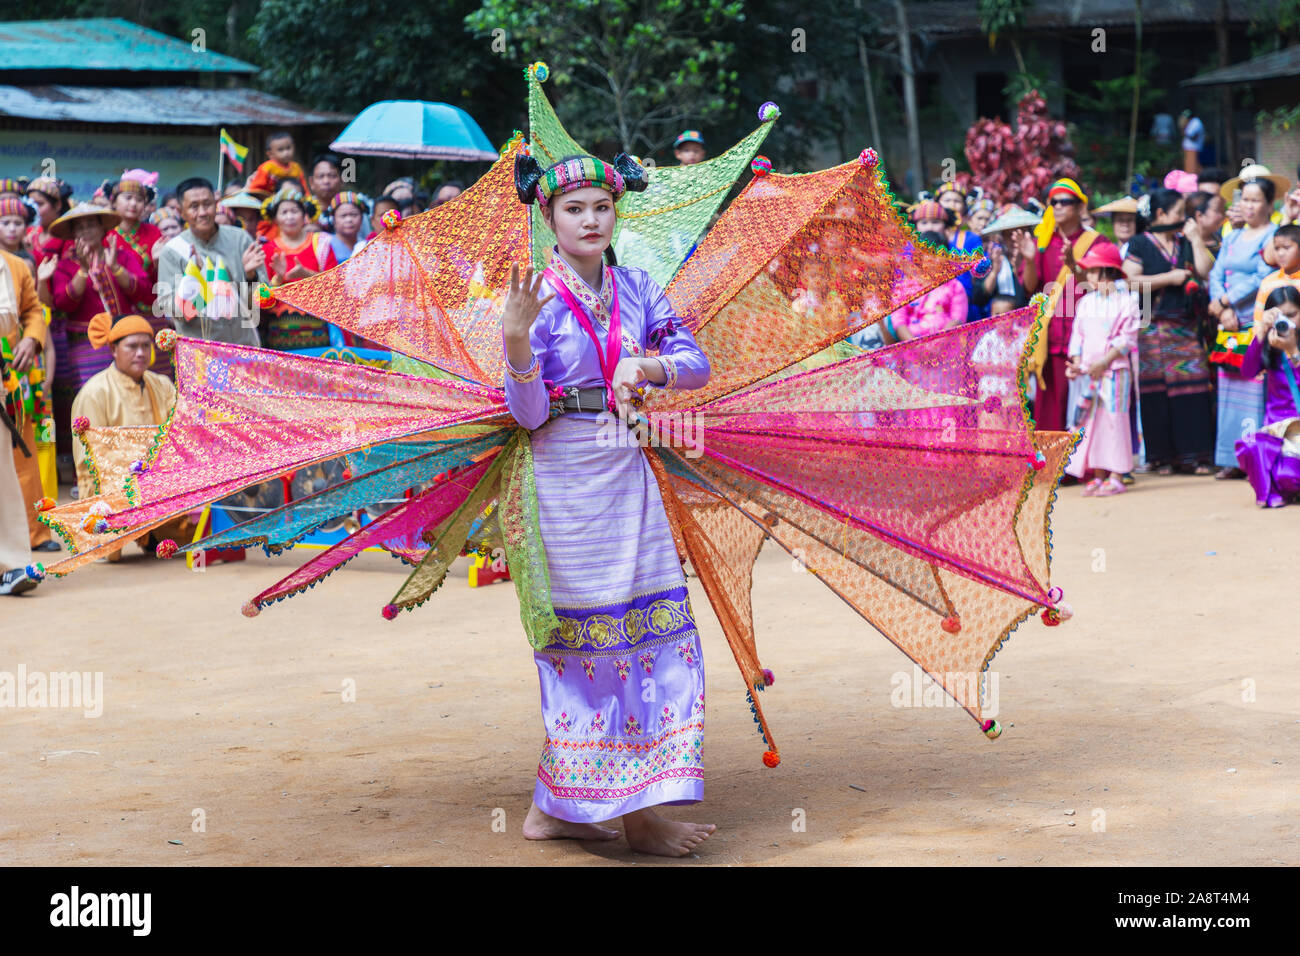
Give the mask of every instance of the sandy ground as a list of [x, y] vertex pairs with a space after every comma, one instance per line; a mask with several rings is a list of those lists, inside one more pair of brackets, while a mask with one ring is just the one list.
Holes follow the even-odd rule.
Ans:
[[[1244, 484], [1189, 477], [1145, 478], [1129, 495], [1092, 501], [1064, 488], [1056, 509], [1054, 577], [1078, 612], [1075, 620], [1052, 630], [1033, 618], [1014, 633], [995, 661], [1003, 737], [990, 743], [958, 708], [891, 707], [892, 677], [911, 668], [895, 649], [775, 547], [765, 548], [755, 572], [755, 610], [764, 662], [778, 677], [763, 702], [784, 759], [779, 769], [765, 769], [739, 676], [698, 583], [691, 581], [710, 680], [705, 804], [666, 812], [720, 828], [689, 864], [1296, 865], [1300, 734], [1300, 642], [1293, 622], [1300, 508], [1261, 512]], [[383, 555], [366, 555], [316, 589], [246, 620], [239, 604], [291, 568], [293, 555], [187, 571], [182, 561], [160, 562], [130, 546], [123, 564], [93, 566], [20, 598], [0, 598], [0, 669], [103, 671], [105, 704], [98, 719], [70, 709], [0, 708], [0, 862], [7, 864], [674, 864], [631, 853], [624, 844], [533, 843], [520, 836], [541, 741], [536, 672], [520, 627], [512, 585], [468, 589], [463, 559], [431, 603], [388, 624], [377, 612], [401, 582], [400, 565]]]

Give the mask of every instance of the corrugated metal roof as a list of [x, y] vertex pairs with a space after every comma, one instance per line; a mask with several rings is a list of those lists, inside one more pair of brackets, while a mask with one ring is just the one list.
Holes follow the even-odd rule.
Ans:
[[210, 50], [196, 51], [192, 42], [165, 35], [119, 18], [0, 22], [0, 70], [84, 70], [179, 71], [209, 73], [255, 73], [259, 69], [251, 64]]
[[1300, 46], [1294, 46], [1242, 62], [1213, 70], [1182, 82], [1181, 86], [1209, 86], [1248, 83], [1263, 80], [1300, 76]]
[[0, 86], [0, 115], [55, 121], [189, 126], [256, 125], [294, 126], [350, 122], [352, 114], [309, 110], [289, 101], [258, 90], [237, 88], [205, 89], [190, 87], [152, 87], [134, 88], [52, 86], [33, 87]]
[[[1021, 32], [1036, 32], [1068, 28], [1084, 29], [1131, 26], [1135, 25], [1136, 13], [1134, 0], [1053, 0], [1033, 5], [1025, 12]], [[983, 35], [976, 3], [971, 0], [942, 0], [921, 4], [910, 4], [907, 9], [909, 26], [913, 32], [937, 36], [966, 36]], [[1214, 23], [1218, 14], [1219, 0], [1143, 0], [1143, 28]], [[1228, 23], [1244, 23], [1250, 19], [1250, 4], [1244, 0], [1228, 0]], [[876, 1], [869, 6], [879, 21], [892, 26], [897, 22], [894, 4]]]

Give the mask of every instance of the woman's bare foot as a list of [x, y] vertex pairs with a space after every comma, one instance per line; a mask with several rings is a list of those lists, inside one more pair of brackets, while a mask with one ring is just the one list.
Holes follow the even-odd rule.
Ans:
[[650, 808], [624, 814], [623, 819], [629, 845], [635, 850], [656, 855], [679, 857], [688, 855], [717, 828], [711, 824], [698, 824], [668, 820], [659, 816]]
[[567, 821], [546, 814], [532, 803], [523, 825], [523, 834], [527, 839], [534, 840], [560, 839], [569, 838], [583, 840], [612, 840], [620, 835], [619, 831], [594, 824], [590, 824]]

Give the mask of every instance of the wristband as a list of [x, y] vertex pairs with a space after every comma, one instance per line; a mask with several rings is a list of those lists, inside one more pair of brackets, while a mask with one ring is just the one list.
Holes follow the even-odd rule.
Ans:
[[507, 356], [504, 362], [505, 368], [511, 379], [518, 383], [525, 384], [529, 383], [537, 379], [540, 374], [540, 363], [534, 354], [531, 364], [524, 372], [517, 372], [511, 364]]
[[656, 360], [661, 364], [664, 369], [666, 377], [666, 381], [662, 387], [666, 388], [670, 388], [674, 387], [678, 379], [678, 372], [675, 362], [671, 356], [657, 356]]

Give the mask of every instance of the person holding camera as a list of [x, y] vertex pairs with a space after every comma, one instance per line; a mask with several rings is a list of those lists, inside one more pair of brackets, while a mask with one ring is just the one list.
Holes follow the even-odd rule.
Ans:
[[1266, 403], [1264, 425], [1254, 433], [1236, 441], [1235, 448], [1239, 467], [1244, 471], [1261, 507], [1279, 507], [1300, 495], [1300, 386], [1300, 338], [1296, 332], [1300, 319], [1300, 287], [1294, 284], [1274, 285], [1262, 303], [1263, 309], [1254, 326], [1255, 334], [1243, 358], [1242, 375], [1252, 377], [1264, 371]]

